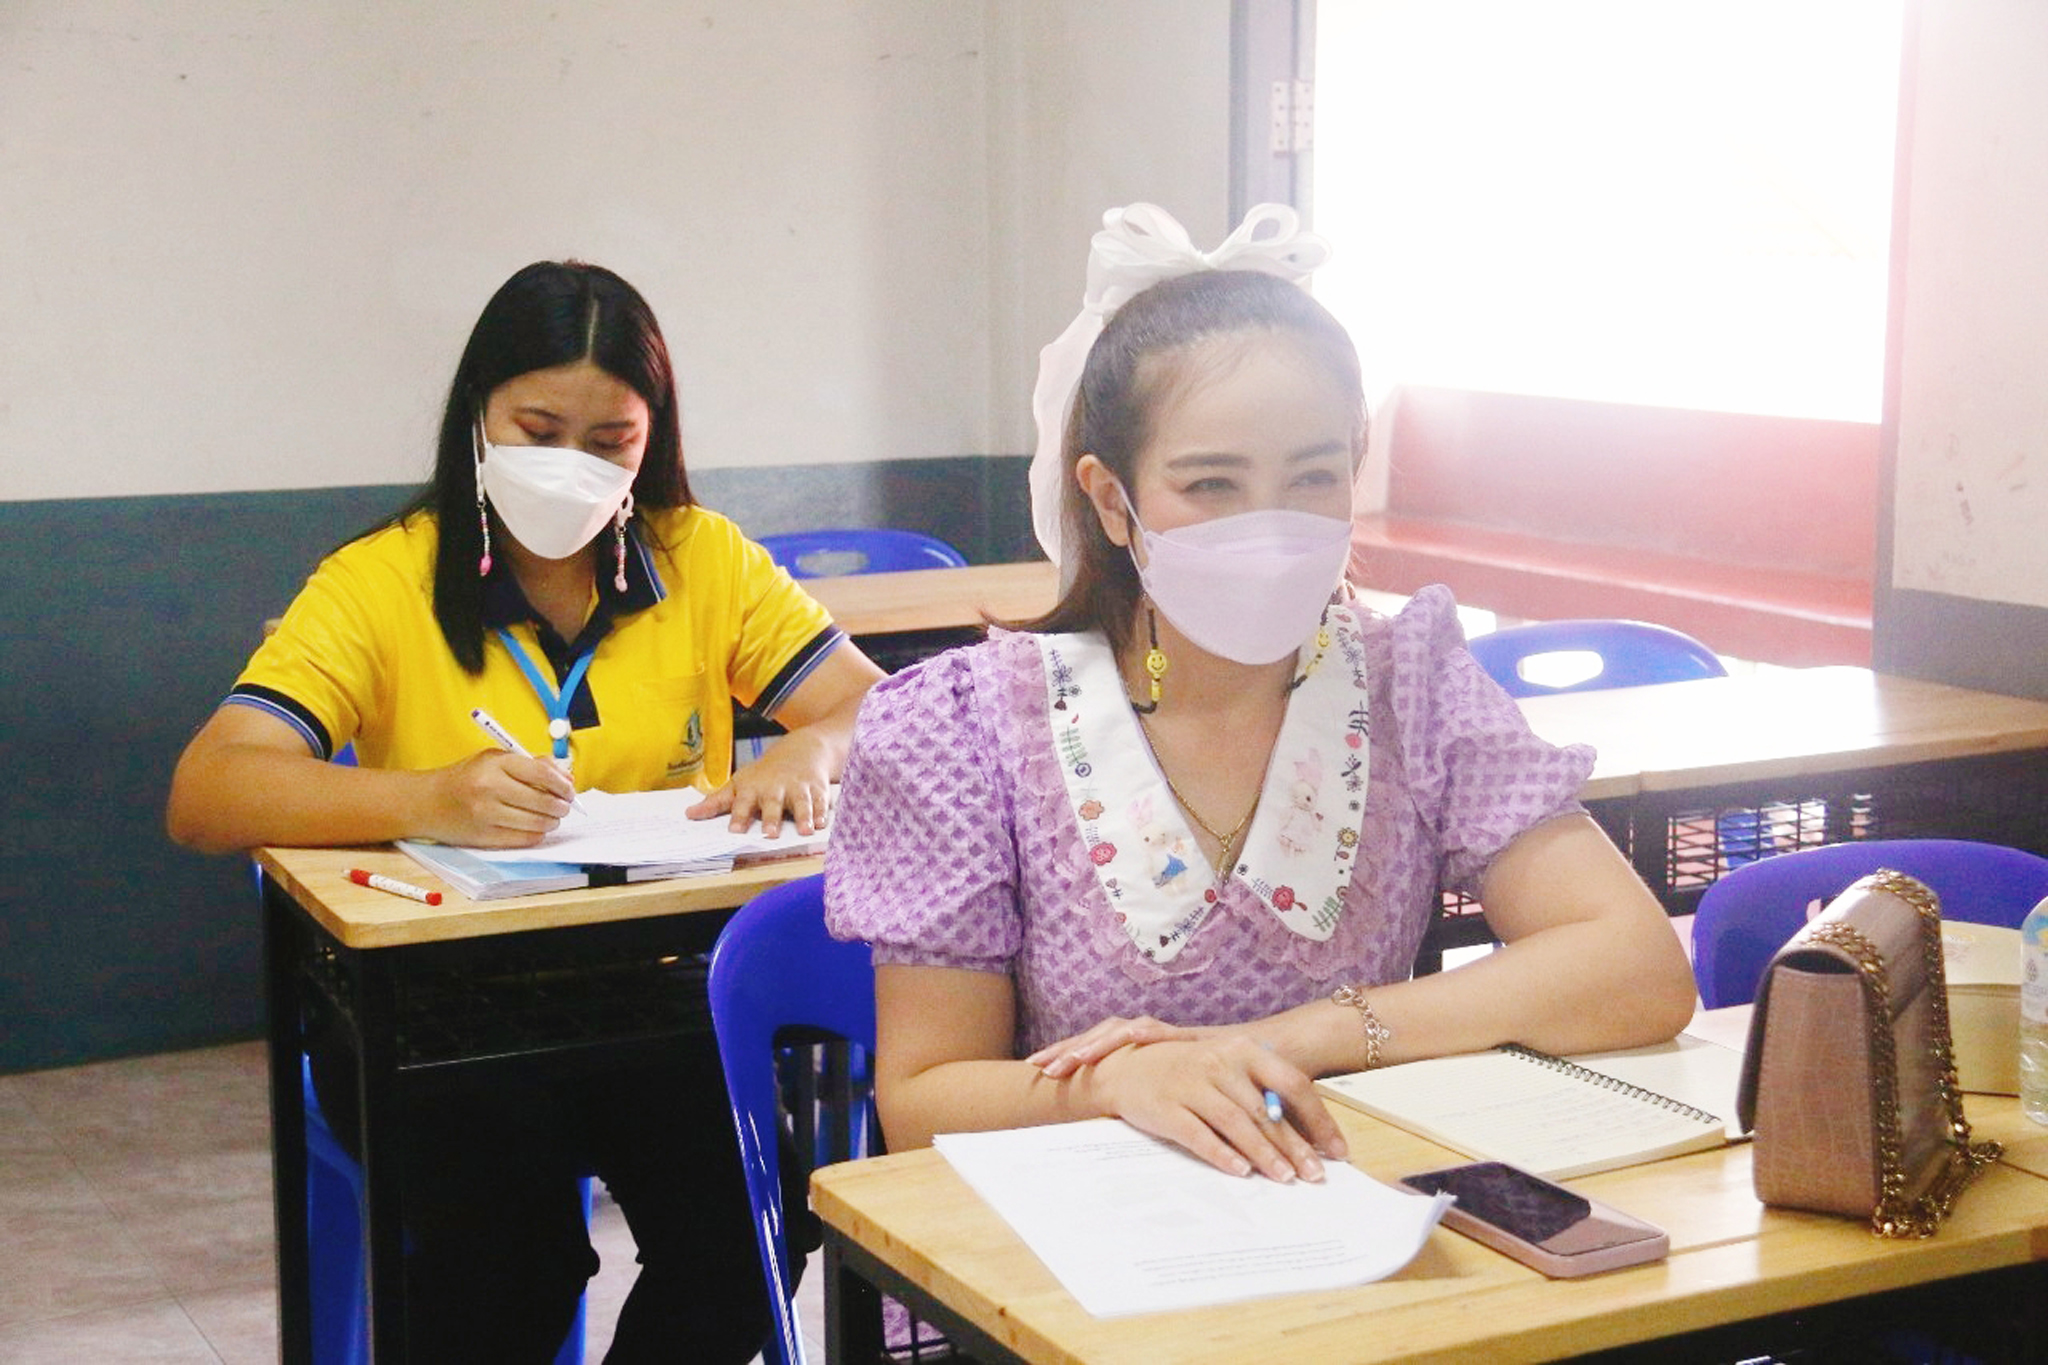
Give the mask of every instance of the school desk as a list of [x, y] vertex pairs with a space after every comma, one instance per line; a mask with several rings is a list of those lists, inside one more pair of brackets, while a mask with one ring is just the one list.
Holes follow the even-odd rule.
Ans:
[[[1856, 839], [1942, 837], [2002, 843], [2048, 855], [2048, 702], [2003, 696], [1844, 665], [1534, 697], [1518, 702], [1534, 731], [1554, 743], [1591, 743], [1599, 757], [1580, 798], [1671, 915], [1691, 914], [1706, 887], [1731, 867], [1770, 854]], [[1448, 895], [1418, 957], [1419, 969], [1436, 964], [1444, 950], [1488, 942], [1489, 933], [1473, 902]]]
[[1058, 570], [1047, 561], [1038, 561], [805, 579], [802, 584], [877, 664], [890, 674], [949, 648], [981, 639], [985, 621], [1019, 621], [1042, 615], [1057, 602]]
[[830, 611], [835, 621], [854, 637], [981, 626], [985, 619], [1010, 620], [1039, 616], [1055, 604], [1058, 586], [1057, 569], [1047, 561], [1028, 562], [855, 575], [803, 580], [802, 586]]
[[[255, 855], [263, 873], [270, 1096], [278, 1255], [281, 1358], [290, 1364], [310, 1360], [301, 1020], [306, 1003], [317, 995], [343, 1019], [357, 1051], [374, 1359], [403, 1361], [401, 1203], [393, 1145], [407, 1095], [460, 1067], [467, 1073], [518, 1068], [566, 1068], [657, 1055], [675, 1039], [709, 1029], [702, 958], [732, 910], [763, 889], [820, 870], [822, 858], [810, 855], [724, 874], [477, 902], [447, 887], [402, 853], [380, 849], [262, 849]], [[433, 907], [348, 881], [352, 867], [443, 892], [443, 904]]]
[[1581, 741], [1596, 745], [1599, 759], [1581, 797], [1624, 828], [1632, 862], [1673, 911], [1687, 910], [1727, 861], [1855, 838], [1955, 837], [1983, 839], [2048, 851], [2048, 704], [1845, 666], [1789, 670], [1527, 699], [1520, 704], [1536, 733], [1556, 742]]
[[[1411, 1264], [1385, 1281], [1341, 1290], [1282, 1296], [1199, 1310], [1096, 1319], [1083, 1310], [1000, 1217], [931, 1148], [846, 1163], [815, 1172], [811, 1199], [825, 1226], [828, 1362], [868, 1360], [876, 1289], [898, 1297], [979, 1361], [1060, 1362], [1064, 1365], [1223, 1365], [1544, 1360], [1692, 1334], [1693, 1343], [1726, 1343], [1714, 1357], [1686, 1354], [1677, 1342], [1651, 1349], [1658, 1359], [1736, 1359], [1782, 1345], [1795, 1329], [1758, 1319], [2003, 1268], [2031, 1266], [2037, 1292], [2047, 1288], [2048, 1131], [2025, 1120], [2010, 1097], [1969, 1095], [1965, 1105], [1978, 1137], [2006, 1140], [2009, 1158], [1979, 1175], [1935, 1238], [1880, 1240], [1861, 1221], [1763, 1208], [1752, 1195], [1750, 1145], [1744, 1144], [1568, 1181], [1569, 1187], [1667, 1229], [1672, 1253], [1662, 1262], [1572, 1281], [1555, 1281], [1441, 1227]], [[1347, 1108], [1337, 1110], [1355, 1165], [1384, 1182], [1467, 1159]]]

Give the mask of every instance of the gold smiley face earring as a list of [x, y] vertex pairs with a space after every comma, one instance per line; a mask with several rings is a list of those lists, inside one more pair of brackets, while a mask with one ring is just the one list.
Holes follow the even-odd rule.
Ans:
[[1148, 680], [1148, 702], [1142, 703], [1132, 702], [1133, 709], [1141, 714], [1151, 714], [1157, 711], [1163, 695], [1163, 679], [1168, 669], [1168, 659], [1158, 642], [1155, 610], [1147, 603], [1148, 649], [1143, 661], [1143, 668]]

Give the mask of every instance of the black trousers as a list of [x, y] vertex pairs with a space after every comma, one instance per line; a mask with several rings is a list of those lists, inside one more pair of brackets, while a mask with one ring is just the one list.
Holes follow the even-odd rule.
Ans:
[[[468, 1361], [548, 1365], [573, 1320], [576, 1303], [599, 1263], [588, 1236], [576, 1182], [590, 1173], [602, 1179], [632, 1228], [641, 1269], [615, 1329], [608, 1365], [674, 1362], [742, 1365], [763, 1348], [770, 1326], [769, 1308], [719, 1062], [710, 1038], [684, 1044], [659, 1065], [585, 1075], [436, 1083], [429, 1095], [407, 1105], [401, 1171], [408, 1251], [406, 1277], [408, 1358], [426, 1365]], [[309, 1040], [320, 1103], [346, 1144], [355, 1138], [353, 1058], [318, 1037]], [[805, 1170], [785, 1141], [782, 1159], [790, 1250], [797, 1265], [819, 1239], [805, 1202]]]

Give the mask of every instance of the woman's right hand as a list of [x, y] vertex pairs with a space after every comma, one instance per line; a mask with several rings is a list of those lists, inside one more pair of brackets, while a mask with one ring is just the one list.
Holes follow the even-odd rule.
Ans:
[[[1142, 1131], [1172, 1142], [1226, 1173], [1246, 1176], [1255, 1170], [1277, 1181], [1322, 1180], [1322, 1159], [1343, 1160], [1348, 1153], [1344, 1139], [1307, 1075], [1246, 1034], [1232, 1033], [1128, 1045], [1094, 1063], [1095, 1079], [1112, 1111]], [[1267, 1117], [1264, 1091], [1276, 1092], [1285, 1114], [1278, 1122]]]
[[496, 848], [525, 848], [539, 843], [567, 815], [575, 788], [568, 777], [550, 761], [492, 749], [482, 750], [459, 762], [427, 773], [429, 796], [420, 834], [443, 843]]

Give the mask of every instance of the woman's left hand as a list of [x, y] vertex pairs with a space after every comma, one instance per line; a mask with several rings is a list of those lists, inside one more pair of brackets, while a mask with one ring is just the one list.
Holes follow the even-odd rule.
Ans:
[[690, 819], [703, 819], [730, 812], [730, 830], [744, 832], [758, 816], [764, 836], [779, 837], [785, 816], [793, 823], [798, 834], [806, 837], [825, 827], [829, 818], [831, 781], [828, 750], [817, 738], [800, 730], [779, 737], [759, 759], [736, 771], [728, 783], [685, 812]]

